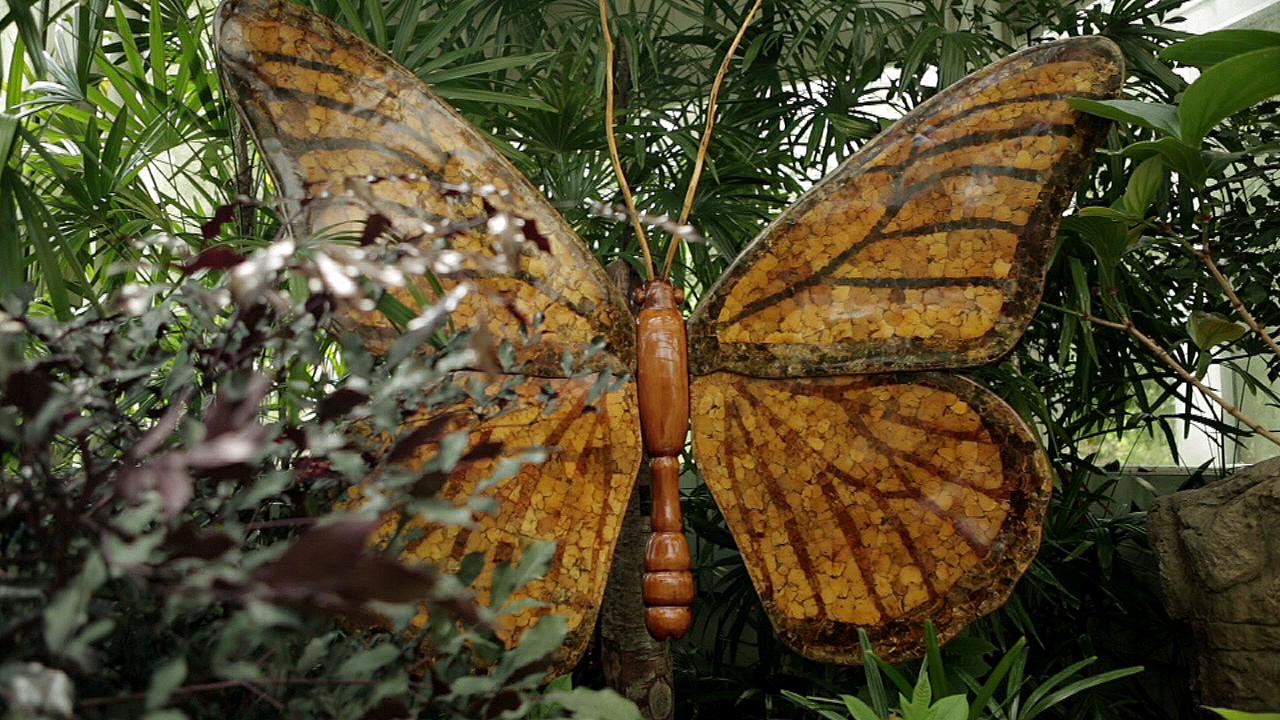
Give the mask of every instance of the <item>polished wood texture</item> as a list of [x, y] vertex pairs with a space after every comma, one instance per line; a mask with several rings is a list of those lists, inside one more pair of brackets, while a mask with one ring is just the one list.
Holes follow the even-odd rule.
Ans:
[[[679, 453], [691, 415], [695, 456], [728, 521], [774, 627], [797, 651], [820, 660], [858, 663], [857, 629], [867, 629], [882, 656], [900, 660], [921, 653], [923, 620], [935, 619], [943, 639], [1004, 602], [1037, 549], [1052, 476], [1029, 428], [992, 392], [947, 371], [991, 361], [1011, 349], [1035, 311], [1060, 217], [1106, 126], [1068, 107], [1067, 97], [1115, 97], [1124, 73], [1118, 48], [1102, 38], [1075, 38], [1016, 53], [945, 90], [871, 142], [795, 204], [748, 247], [704, 298], [689, 324], [687, 361], [671, 353], [686, 337], [674, 319], [674, 289], [652, 284], [654, 323], [642, 320], [638, 343], [666, 349], [636, 358], [637, 330], [625, 303], [581, 241], [538, 193], [473, 128], [420, 81], [353, 33], [282, 0], [226, 0], [219, 11], [219, 50], [231, 93], [260, 143], [292, 226], [300, 232], [360, 221], [375, 207], [411, 236], [414, 223], [483, 218], [482, 198], [441, 193], [440, 182], [490, 184], [511, 194], [491, 204], [537, 223], [552, 251], [523, 250], [515, 268], [497, 268], [501, 240], [478, 226], [452, 240], [467, 264], [443, 283], [472, 285], [454, 320], [513, 343], [529, 380], [513, 379], [520, 401], [507, 410], [447, 407], [475, 439], [552, 447], [551, 460], [485, 489], [492, 464], [476, 463], [450, 473], [439, 494], [460, 501], [479, 489], [501, 501], [501, 512], [468, 528], [430, 527], [411, 558], [451, 568], [465, 553], [481, 549], [500, 560], [537, 537], [561, 541], [551, 574], [525, 588], [518, 599], [536, 601], [508, 618], [501, 632], [511, 640], [547, 611], [567, 614], [571, 635], [559, 660], [564, 670], [581, 655], [595, 618], [621, 515], [641, 459], [641, 426], [654, 465], [656, 502], [646, 586], [659, 630], [684, 627], [693, 590], [678, 504]], [[639, 384], [620, 383], [589, 402], [596, 376], [563, 378], [560, 357], [583, 352], [598, 337], [608, 344], [585, 368], [591, 373], [637, 372]], [[354, 314], [348, 322], [376, 349], [395, 337], [393, 330], [376, 314]], [[404, 178], [366, 187], [359, 202], [323, 191], [340, 189], [362, 173]], [[546, 319], [530, 339], [512, 316]]]
[[688, 354], [685, 321], [679, 307], [684, 295], [667, 281], [659, 279], [646, 283], [636, 295], [642, 307], [637, 320], [637, 365], [636, 374], [642, 436], [652, 473], [653, 507], [651, 518], [652, 534], [646, 551], [643, 589], [646, 608], [646, 624], [652, 635], [659, 639], [684, 637], [692, 623], [692, 605], [696, 591], [691, 569], [692, 557], [683, 529], [683, 520], [679, 502], [680, 455], [686, 444], [690, 414]]

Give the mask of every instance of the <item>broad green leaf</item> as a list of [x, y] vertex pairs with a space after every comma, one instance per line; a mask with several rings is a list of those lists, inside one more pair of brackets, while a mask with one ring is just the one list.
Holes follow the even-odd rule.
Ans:
[[340, 665], [334, 676], [341, 678], [365, 678], [402, 656], [402, 648], [391, 642], [384, 642], [368, 649], [359, 651]]
[[871, 707], [857, 697], [848, 695], [841, 695], [840, 697], [851, 717], [855, 720], [882, 720]]
[[1086, 112], [1103, 117], [1148, 128], [1169, 136], [1178, 137], [1183, 136], [1180, 127], [1179, 108], [1173, 105], [1126, 100], [1110, 100], [1100, 101], [1073, 97], [1069, 102], [1071, 106]]
[[1216, 125], [1228, 117], [1268, 98], [1280, 93], [1280, 47], [1272, 47], [1236, 56], [1208, 68], [1185, 92], [1178, 108], [1182, 141], [1197, 148], [1205, 135]]
[[966, 720], [969, 715], [970, 708], [965, 695], [957, 694], [942, 698], [932, 706], [931, 720]]
[[75, 703], [75, 687], [67, 673], [60, 669], [47, 667], [37, 662], [25, 662], [9, 659], [0, 665], [0, 687], [5, 688], [7, 710], [5, 718], [68, 718], [73, 716], [73, 707]]
[[324, 660], [334, 642], [341, 636], [336, 631], [310, 639], [295, 664], [294, 669], [297, 674], [305, 675], [310, 672]]
[[1131, 144], [1121, 151], [1124, 156], [1139, 159], [1145, 159], [1153, 155], [1158, 155], [1163, 158], [1168, 167], [1196, 187], [1202, 187], [1208, 173], [1203, 155], [1198, 148], [1188, 145], [1175, 137], [1166, 137], [1153, 141], [1144, 141]]
[[536, 541], [527, 546], [521, 555], [519, 564], [513, 567], [509, 564], [501, 564], [494, 570], [491, 591], [491, 607], [498, 608], [504, 604], [514, 590], [520, 588], [530, 581], [545, 574], [555, 553], [556, 543], [552, 541]]
[[1093, 218], [1100, 218], [1110, 221], [1126, 224], [1136, 219], [1131, 214], [1114, 208], [1097, 206], [1090, 206], [1079, 209], [1078, 217]]
[[470, 585], [475, 579], [479, 577], [485, 566], [485, 553], [482, 551], [475, 551], [464, 556], [455, 575], [463, 586]]
[[145, 705], [148, 710], [154, 710], [168, 703], [174, 692], [183, 682], [187, 676], [187, 664], [184, 656], [178, 656], [168, 661], [163, 663], [152, 673], [145, 699]]
[[1161, 59], [1176, 61], [1199, 67], [1208, 67], [1242, 54], [1271, 47], [1280, 46], [1280, 33], [1259, 29], [1227, 29], [1192, 37], [1165, 48], [1160, 54]]
[[98, 552], [88, 554], [80, 573], [48, 603], [43, 614], [45, 644], [51, 652], [60, 653], [79, 629], [87, 622], [89, 604], [94, 594], [108, 579], [108, 570], [104, 559]]
[[495, 676], [501, 678], [509, 676], [511, 673], [548, 658], [563, 644], [567, 633], [567, 622], [562, 615], [549, 615], [543, 617], [530, 629], [521, 636], [518, 644], [504, 655]]
[[1218, 345], [1233, 342], [1244, 336], [1248, 331], [1248, 327], [1241, 322], [1233, 321], [1220, 313], [1195, 310], [1191, 314], [1187, 322], [1187, 330], [1194, 343], [1202, 350], [1208, 350]]
[[1153, 156], [1141, 162], [1132, 170], [1123, 199], [1123, 204], [1127, 212], [1137, 219], [1144, 218], [1148, 210], [1153, 203], [1165, 179], [1165, 171], [1162, 156]]
[[596, 690], [585, 688], [576, 688], [567, 691], [557, 690], [548, 692], [545, 699], [561, 706], [572, 713], [573, 717], [594, 720], [639, 720], [641, 714], [635, 704], [610, 689]]
[[905, 720], [928, 720], [932, 694], [927, 674], [922, 666], [922, 670], [913, 689], [909, 699], [903, 695], [899, 695], [900, 710]]
[[[1105, 208], [1084, 208], [1079, 215], [1065, 218], [1062, 223], [1063, 228], [1079, 235], [1091, 249], [1099, 261], [1099, 271], [1104, 289], [1115, 287], [1115, 273], [1123, 255], [1129, 246], [1128, 225], [1129, 219], [1120, 220], [1116, 216], [1124, 216]], [[1086, 298], [1087, 291], [1081, 298]]]

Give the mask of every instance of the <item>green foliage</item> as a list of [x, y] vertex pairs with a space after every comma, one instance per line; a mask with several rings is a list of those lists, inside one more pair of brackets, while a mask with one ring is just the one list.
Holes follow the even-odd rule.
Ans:
[[[1136, 323], [1136, 328], [1170, 350], [1177, 362], [1203, 376], [1211, 364], [1219, 363], [1249, 382], [1223, 351], [1245, 338], [1242, 351], [1265, 362], [1270, 378], [1280, 373], [1280, 359], [1259, 355], [1260, 339], [1244, 337], [1248, 326], [1228, 319], [1227, 313], [1235, 314], [1233, 292], [1264, 328], [1277, 313], [1270, 288], [1275, 278], [1259, 277], [1259, 269], [1274, 265], [1280, 231], [1265, 209], [1279, 197], [1277, 168], [1269, 158], [1280, 145], [1280, 128], [1273, 103], [1258, 103], [1280, 92], [1273, 70], [1280, 58], [1280, 33], [1230, 30], [1189, 39], [1169, 47], [1161, 56], [1204, 68], [1175, 104], [1138, 101], [1074, 101], [1080, 108], [1118, 120], [1142, 134], [1116, 150], [1116, 158], [1128, 161], [1123, 197], [1107, 206], [1086, 207], [1066, 225], [1094, 249], [1104, 293], [1102, 308], [1080, 302], [1075, 309]], [[1185, 326], [1151, 327], [1149, 301], [1124, 287], [1123, 272], [1150, 273], [1150, 264], [1178, 256], [1179, 276], [1170, 300], [1190, 310]], [[1221, 271], [1236, 287], [1212, 282], [1211, 274]], [[1210, 272], [1194, 270], [1198, 263], [1208, 263]], [[1172, 394], [1178, 392], [1169, 380], [1161, 380]], [[1134, 261], [1149, 263], [1139, 269]]]
[[1257, 713], [1241, 711], [1223, 708], [1206, 708], [1221, 716], [1227, 720], [1280, 720], [1280, 713]]
[[[421, 532], [399, 528], [375, 551], [371, 538], [391, 508], [441, 523], [491, 510], [485, 502], [447, 508], [417, 490], [420, 475], [388, 466], [369, 478], [369, 461], [392, 447], [405, 454], [429, 442], [441, 449], [426, 471], [447, 472], [467, 451], [448, 452], [457, 439], [402, 430], [404, 414], [454, 399], [461, 390], [439, 380], [461, 344], [432, 357], [410, 354], [393, 364], [369, 355], [358, 342], [316, 331], [331, 325], [336, 299], [324, 282], [312, 282], [296, 301], [283, 291], [295, 279], [322, 278], [313, 256], [340, 251], [315, 244], [290, 257], [280, 241], [231, 264], [217, 285], [187, 279], [175, 288], [145, 286], [112, 300], [110, 314], [85, 313], [69, 324], [30, 311], [29, 301], [6, 300], [0, 319], [0, 463], [0, 562], [7, 588], [0, 661], [10, 716], [86, 717], [260, 717], [299, 716], [516, 718], [544, 705], [543, 717], [625, 717], [628, 704], [611, 694], [576, 690], [540, 695], [539, 683], [566, 630], [556, 617], [538, 624], [510, 651], [498, 644], [491, 625], [510, 591], [543, 573], [554, 549], [550, 543], [525, 549], [517, 565], [496, 569], [490, 605], [480, 605], [461, 579], [397, 561], [397, 550]], [[422, 602], [433, 608], [426, 626], [410, 622]]]
[[[896, 717], [906, 720], [978, 720], [983, 717], [1004, 720], [1029, 720], [1089, 689], [1141, 671], [1139, 666], [1073, 679], [1096, 658], [1087, 658], [1062, 669], [1038, 684], [1024, 675], [1026, 664], [1026, 641], [1022, 638], [991, 667], [984, 667], [985, 678], [976, 677], [963, 667], [967, 663], [960, 661], [949, 667], [945, 662], [931, 624], [927, 626], [925, 660], [920, 663], [914, 685], [897, 669], [876, 657], [864, 633], [862, 639], [866, 685], [866, 701], [854, 695], [841, 695], [836, 698], [806, 697], [785, 690], [782, 694], [792, 702], [814, 711], [827, 720], [889, 720]], [[884, 682], [885, 677], [898, 689], [897, 704], [891, 706]], [[950, 689], [964, 687], [968, 692], [951, 694]]]

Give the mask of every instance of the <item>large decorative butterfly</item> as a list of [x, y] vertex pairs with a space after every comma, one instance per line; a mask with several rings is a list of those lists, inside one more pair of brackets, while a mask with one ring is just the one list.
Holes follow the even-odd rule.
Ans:
[[[1003, 603], [1036, 552], [1053, 476], [1025, 422], [995, 394], [948, 370], [990, 362], [1012, 348], [1036, 310], [1059, 219], [1106, 126], [1068, 107], [1067, 97], [1113, 97], [1124, 77], [1120, 50], [1102, 38], [1075, 38], [1022, 51], [970, 76], [925, 103], [850, 158], [757, 237], [701, 300], [687, 328], [694, 455], [736, 538], [751, 576], [778, 634], [799, 652], [822, 661], [859, 662], [857, 631], [865, 628], [884, 657], [906, 657], [921, 651], [924, 621], [932, 618], [944, 639]], [[409, 421], [419, 426], [441, 419], [481, 440], [551, 448], [550, 458], [490, 490], [502, 509], [469, 527], [428, 527], [408, 552], [417, 561], [451, 567], [478, 549], [497, 561], [515, 558], [532, 539], [559, 541], [551, 571], [520, 591], [529, 604], [506, 617], [501, 632], [513, 639], [547, 613], [564, 614], [571, 630], [561, 660], [568, 667], [582, 654], [594, 624], [623, 515], [642, 459], [636, 384], [597, 381], [636, 370], [636, 322], [626, 302], [581, 240], [536, 190], [480, 133], [415, 76], [349, 31], [286, 0], [225, 0], [219, 11], [218, 46], [228, 86], [272, 171], [288, 217], [300, 233], [367, 218], [369, 207], [319, 192], [365, 174], [400, 178], [364, 188], [381, 213], [417, 220], [467, 220], [499, 210], [535, 223], [549, 250], [526, 247], [512, 272], [496, 272], [481, 262], [441, 281], [445, 289], [470, 284], [453, 317], [514, 344], [521, 374], [503, 378], [518, 400], [501, 409], [463, 405], [435, 409]], [[452, 471], [440, 491], [445, 498], [466, 498], [490, 475], [493, 462], [474, 462]], [[494, 257], [493, 240], [481, 224], [449, 237], [453, 247], [475, 258]], [[373, 313], [352, 316], [351, 324], [373, 347], [395, 338], [391, 325]], [[442, 191], [442, 184], [490, 184], [498, 190], [484, 197]], [[512, 317], [541, 318], [534, 343]], [[564, 371], [564, 356], [587, 358], [581, 374]]]

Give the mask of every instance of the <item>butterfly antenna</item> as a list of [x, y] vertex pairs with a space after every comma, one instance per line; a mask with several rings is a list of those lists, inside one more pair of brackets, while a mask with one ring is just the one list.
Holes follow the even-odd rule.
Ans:
[[[716, 76], [709, 97], [706, 124], [702, 137], [678, 222], [680, 226], [686, 225], [691, 212], [714, 127], [719, 93], [728, 69], [749, 25], [753, 22], [764, 1], [756, 0], [754, 4], [743, 20], [729, 48], [724, 57]], [[662, 277], [667, 277], [670, 271], [680, 244], [680, 238], [673, 234], [664, 264]]]
[[655, 278], [655, 268], [646, 233], [623, 169], [614, 131], [615, 123], [615, 84], [614, 80], [615, 48], [610, 29], [608, 17], [607, 0], [600, 0], [599, 4], [602, 28], [606, 47], [606, 130], [606, 138], [614, 170], [630, 217], [640, 243], [649, 279]]

